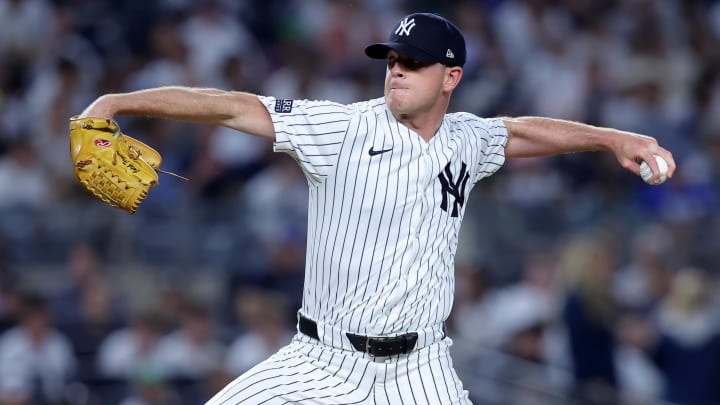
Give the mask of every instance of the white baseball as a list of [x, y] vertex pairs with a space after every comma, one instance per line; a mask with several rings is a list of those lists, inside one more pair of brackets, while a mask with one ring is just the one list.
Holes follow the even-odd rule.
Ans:
[[657, 182], [652, 182], [651, 180], [653, 175], [652, 171], [650, 167], [645, 161], [641, 162], [640, 167], [640, 173], [642, 178], [646, 183], [654, 185], [658, 185], [664, 183], [667, 178], [668, 165], [666, 161], [660, 156], [654, 154], [661, 176]]

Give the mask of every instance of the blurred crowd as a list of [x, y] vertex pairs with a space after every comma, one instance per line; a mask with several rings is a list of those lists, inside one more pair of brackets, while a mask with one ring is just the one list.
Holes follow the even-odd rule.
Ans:
[[116, 117], [125, 132], [154, 146], [163, 155], [163, 168], [190, 177], [188, 182], [165, 175], [135, 216], [102, 205], [77, 186], [68, 155], [67, 121], [101, 94], [165, 85], [187, 85], [246, 91], [283, 98], [328, 99], [345, 103], [381, 96], [385, 66], [364, 56], [365, 45], [383, 39], [398, 18], [412, 11], [439, 12], [457, 23], [465, 34], [469, 53], [462, 83], [453, 96], [451, 109], [487, 116], [542, 115], [649, 134], [673, 152], [679, 168], [674, 178], [662, 186], [649, 186], [619, 166], [611, 154], [589, 153], [508, 161], [500, 172], [475, 187], [470, 198], [457, 255], [456, 304], [447, 328], [457, 343], [459, 369], [475, 403], [720, 404], [720, 305], [717, 285], [720, 263], [720, 3], [710, 0], [243, 0], [0, 0], [0, 404], [196, 404], [291, 339], [302, 288], [307, 206], [306, 181], [290, 157], [273, 153], [270, 142], [219, 128], [146, 118]]

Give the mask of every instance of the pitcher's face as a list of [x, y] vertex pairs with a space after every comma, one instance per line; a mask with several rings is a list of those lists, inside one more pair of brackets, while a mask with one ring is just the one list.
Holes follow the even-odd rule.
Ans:
[[388, 53], [384, 92], [387, 105], [395, 115], [412, 115], [433, 109], [436, 104], [441, 102], [446, 67], [439, 63], [427, 64], [408, 57], [390, 49]]

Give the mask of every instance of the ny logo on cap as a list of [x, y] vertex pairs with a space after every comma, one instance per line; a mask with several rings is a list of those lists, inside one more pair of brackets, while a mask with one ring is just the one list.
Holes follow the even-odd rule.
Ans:
[[401, 21], [399, 27], [395, 30], [395, 34], [399, 36], [409, 36], [411, 31], [415, 26], [415, 20], [414, 18], [410, 20], [409, 21], [407, 17], [405, 19]]

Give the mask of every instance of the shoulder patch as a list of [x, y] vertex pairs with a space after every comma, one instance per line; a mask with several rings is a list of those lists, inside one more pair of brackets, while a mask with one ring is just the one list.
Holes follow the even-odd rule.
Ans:
[[274, 109], [276, 113], [290, 113], [292, 110], [293, 104], [293, 100], [291, 99], [278, 99], [275, 103], [275, 107]]

